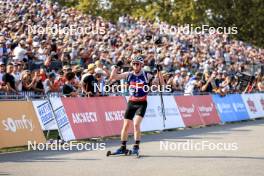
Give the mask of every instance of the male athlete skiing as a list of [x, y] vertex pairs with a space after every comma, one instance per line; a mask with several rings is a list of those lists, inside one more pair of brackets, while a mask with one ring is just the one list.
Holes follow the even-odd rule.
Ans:
[[[112, 71], [110, 76], [110, 80], [117, 80], [126, 79], [127, 83], [129, 87], [129, 99], [124, 119], [123, 126], [121, 133], [121, 147], [114, 154], [127, 154], [129, 150], [127, 150], [126, 146], [128, 137], [128, 133], [130, 126], [134, 125], [134, 136], [135, 144], [133, 145], [132, 154], [139, 155], [139, 146], [141, 138], [140, 124], [141, 124], [147, 108], [147, 93], [143, 87], [145, 86], [149, 86], [151, 79], [153, 83], [158, 81], [153, 81], [152, 75], [147, 73], [143, 70], [144, 61], [142, 56], [135, 56], [132, 60], [131, 64], [133, 69], [131, 72], [126, 72], [119, 74], [117, 72], [118, 68], [114, 67]], [[159, 84], [164, 86], [164, 81], [162, 76], [159, 71], [160, 71], [160, 67], [158, 67], [158, 73], [154, 79], [159, 79]]]

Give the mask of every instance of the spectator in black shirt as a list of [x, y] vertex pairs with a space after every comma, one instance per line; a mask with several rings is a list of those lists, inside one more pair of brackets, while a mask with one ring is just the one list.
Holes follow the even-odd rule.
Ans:
[[204, 75], [204, 77], [202, 81], [203, 85], [201, 89], [201, 92], [208, 93], [212, 93], [216, 91], [217, 91], [218, 87], [216, 78], [216, 74], [218, 73], [214, 72], [207, 71]]
[[94, 91], [96, 90], [94, 86], [95, 86], [96, 80], [93, 74], [95, 73], [95, 66], [96, 68], [95, 64], [89, 64], [87, 69], [88, 73], [87, 73], [82, 76], [82, 81], [81, 79], [82, 85], [82, 91], [86, 96], [91, 97], [89, 96], [94, 96], [96, 92]]
[[66, 80], [65, 84], [63, 85], [62, 92], [64, 96], [69, 97], [76, 97], [78, 95], [77, 91], [74, 87], [73, 85], [74, 83], [75, 74], [72, 72], [67, 72], [65, 76]]
[[7, 67], [6, 72], [3, 76], [2, 79], [4, 87], [5, 85], [8, 92], [18, 93], [17, 92], [17, 90], [15, 84], [15, 79], [13, 75], [12, 76], [13, 68], [14, 70], [13, 64], [8, 64]]

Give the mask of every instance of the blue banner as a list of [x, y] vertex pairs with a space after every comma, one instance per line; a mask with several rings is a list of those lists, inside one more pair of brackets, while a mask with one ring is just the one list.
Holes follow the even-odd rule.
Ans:
[[229, 100], [232, 104], [234, 111], [235, 114], [238, 121], [243, 120], [249, 119], [249, 115], [247, 111], [246, 107], [242, 98], [240, 94], [233, 94], [228, 96]]
[[229, 95], [225, 95], [227, 96], [222, 97], [218, 95], [213, 95], [212, 97], [217, 109], [219, 115], [221, 120], [221, 122], [229, 122], [238, 121], [234, 108], [231, 101], [231, 96]]

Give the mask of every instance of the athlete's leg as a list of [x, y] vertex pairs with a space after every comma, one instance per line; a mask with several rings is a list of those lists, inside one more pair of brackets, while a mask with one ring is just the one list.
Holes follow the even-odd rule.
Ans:
[[128, 103], [128, 105], [127, 109], [125, 113], [123, 124], [123, 126], [121, 132], [121, 148], [119, 148], [123, 151], [126, 150], [126, 145], [128, 138], [128, 133], [129, 129], [133, 123], [133, 118], [135, 114], [135, 109], [131, 103]]
[[134, 137], [135, 141], [140, 141], [141, 139], [141, 133], [140, 126], [143, 118], [139, 115], [136, 115], [134, 119]]
[[132, 120], [128, 119], [124, 119], [123, 124], [122, 130], [121, 133], [121, 141], [127, 141], [128, 137], [128, 133], [129, 129], [133, 122]]
[[137, 110], [134, 120], [134, 135], [135, 143], [133, 147], [133, 151], [131, 152], [135, 153], [138, 153], [140, 141], [141, 139], [141, 128], [140, 130], [141, 123], [145, 114], [147, 106], [147, 102], [144, 102], [140, 104], [138, 109]]

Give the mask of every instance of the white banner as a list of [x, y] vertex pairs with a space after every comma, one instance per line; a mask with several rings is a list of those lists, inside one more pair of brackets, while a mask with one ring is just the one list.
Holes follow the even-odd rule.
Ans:
[[[170, 129], [182, 127], [185, 127], [184, 123], [181, 116], [177, 105], [173, 96], [163, 96], [163, 98], [165, 109], [165, 114], [166, 118], [165, 125], [165, 129]], [[162, 118], [161, 107], [160, 101], [155, 103], [158, 105], [158, 109], [160, 113], [161, 118]], [[160, 96], [155, 96], [158, 97], [160, 100]]]
[[66, 113], [61, 100], [60, 98], [50, 98], [50, 101], [52, 106], [54, 110], [55, 118], [56, 118], [59, 129], [62, 136], [61, 136], [63, 140], [67, 141], [76, 139], [74, 135], [71, 127]]
[[38, 101], [32, 101], [33, 105], [34, 108], [41, 126], [42, 130], [57, 130], [58, 128], [56, 121], [54, 117], [53, 111], [51, 106], [49, 102], [50, 101], [44, 100], [40, 100]]
[[[153, 96], [148, 96], [147, 98], [148, 104], [146, 112], [143, 120], [141, 124], [141, 131], [143, 132], [147, 131], [151, 131], [162, 130], [163, 128], [163, 123], [162, 118], [159, 114], [157, 106], [157, 102], [160, 100], [152, 97]], [[127, 99], [128, 102], [128, 97], [126, 97]]]
[[[160, 96], [148, 96], [147, 99], [148, 104], [146, 112], [143, 120], [141, 126], [141, 131], [151, 131], [162, 130], [164, 129], [163, 124], [163, 118], [161, 106], [161, 100]], [[173, 96], [163, 96], [163, 100], [165, 108], [165, 113], [166, 117], [165, 124], [165, 129], [171, 129], [173, 128], [184, 127], [184, 124], [177, 106], [175, 100]], [[126, 97], [127, 99], [128, 101], [128, 97]]]
[[264, 108], [262, 103], [261, 105], [261, 100], [263, 103], [264, 99], [264, 95], [262, 94], [243, 94], [241, 95], [247, 110], [250, 117], [251, 118], [255, 118], [264, 117]]

